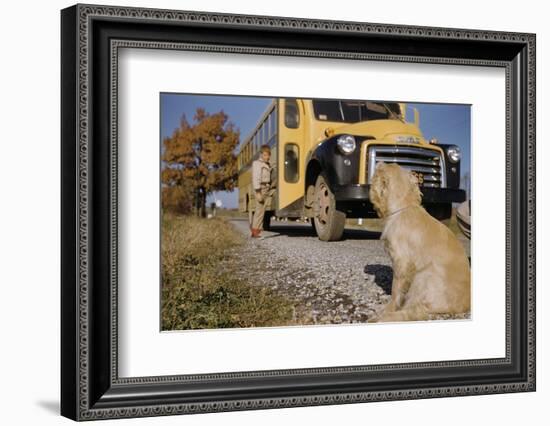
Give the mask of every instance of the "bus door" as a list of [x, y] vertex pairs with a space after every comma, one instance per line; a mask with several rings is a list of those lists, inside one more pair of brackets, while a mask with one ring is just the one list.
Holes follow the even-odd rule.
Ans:
[[304, 132], [305, 126], [303, 102], [300, 100], [290, 98], [281, 100], [279, 111], [279, 129], [277, 154], [278, 160], [277, 164], [278, 168], [278, 209], [283, 211], [288, 216], [301, 215], [304, 192], [304, 173], [305, 171], [303, 163], [304, 147]]

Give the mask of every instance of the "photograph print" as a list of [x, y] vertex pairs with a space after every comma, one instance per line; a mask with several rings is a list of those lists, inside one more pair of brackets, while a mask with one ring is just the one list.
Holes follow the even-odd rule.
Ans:
[[471, 105], [409, 102], [398, 100], [316, 99], [160, 93], [161, 283], [161, 331], [422, 321], [470, 320], [471, 285], [470, 254], [471, 177], [470, 173]]

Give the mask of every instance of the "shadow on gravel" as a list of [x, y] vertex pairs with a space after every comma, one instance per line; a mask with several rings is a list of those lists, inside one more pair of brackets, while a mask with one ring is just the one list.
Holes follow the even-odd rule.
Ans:
[[364, 230], [350, 229], [346, 229], [343, 236], [343, 240], [349, 239], [350, 240], [356, 239], [360, 239], [379, 240], [381, 233], [379, 232]]
[[[273, 237], [281, 235], [292, 237], [316, 237], [316, 234], [312, 226], [308, 225], [273, 225], [269, 228], [271, 232], [275, 232], [278, 234], [273, 236]], [[380, 232], [375, 232], [366, 230], [352, 229], [346, 229], [341, 240], [375, 240], [380, 238]]]
[[364, 272], [367, 274], [375, 276], [375, 283], [384, 290], [385, 293], [389, 295], [391, 292], [393, 276], [393, 271], [391, 267], [387, 265], [377, 264], [365, 265]]
[[283, 235], [291, 237], [308, 237], [317, 236], [311, 226], [306, 225], [302, 226], [298, 225], [271, 225], [269, 231], [277, 233], [277, 236]]
[[267, 235], [263, 234], [262, 235], [260, 239], [261, 240], [263, 240], [273, 238], [279, 237], [282, 234], [278, 233], [274, 233], [274, 234]]

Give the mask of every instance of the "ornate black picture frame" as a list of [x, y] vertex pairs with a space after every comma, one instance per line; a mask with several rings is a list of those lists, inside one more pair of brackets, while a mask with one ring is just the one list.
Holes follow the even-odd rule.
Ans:
[[[85, 5], [76, 5], [61, 12], [62, 86], [62, 173], [61, 392], [61, 414], [75, 420], [84, 420], [285, 407], [528, 391], [535, 391], [535, 34], [329, 21]], [[117, 52], [120, 47], [191, 50], [350, 59], [502, 67], [506, 73], [506, 204], [506, 354], [505, 358], [365, 366], [328, 366], [324, 368], [174, 376], [119, 378], [117, 364], [117, 130]]]

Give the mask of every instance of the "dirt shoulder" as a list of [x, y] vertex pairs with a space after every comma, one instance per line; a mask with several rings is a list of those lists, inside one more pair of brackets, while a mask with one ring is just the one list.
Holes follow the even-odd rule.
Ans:
[[[346, 230], [342, 241], [326, 243], [319, 240], [308, 224], [299, 224], [288, 222], [274, 222], [271, 232], [263, 232], [266, 238], [262, 240], [247, 238], [242, 247], [230, 249], [222, 267], [233, 275], [247, 280], [253, 285], [269, 289], [291, 301], [295, 306], [294, 321], [304, 324], [329, 324], [366, 322], [380, 312], [391, 297], [391, 285], [393, 274], [390, 259], [386, 253], [378, 234], [356, 229]], [[245, 236], [249, 234], [247, 221], [235, 219], [230, 222]], [[440, 315], [432, 319], [465, 318], [469, 315]]]
[[[378, 240], [377, 235], [364, 231], [346, 231], [343, 241], [327, 243], [319, 240], [308, 225], [280, 224], [273, 226], [273, 232], [265, 232], [266, 239], [247, 239], [244, 245], [230, 252], [223, 267], [236, 276], [245, 277], [256, 286], [267, 287], [293, 301], [295, 307], [297, 320], [303, 323], [320, 324], [365, 322], [389, 301], [392, 275], [390, 258], [385, 254], [382, 243]], [[248, 233], [248, 226], [245, 221], [233, 220], [232, 224], [244, 234]]]

